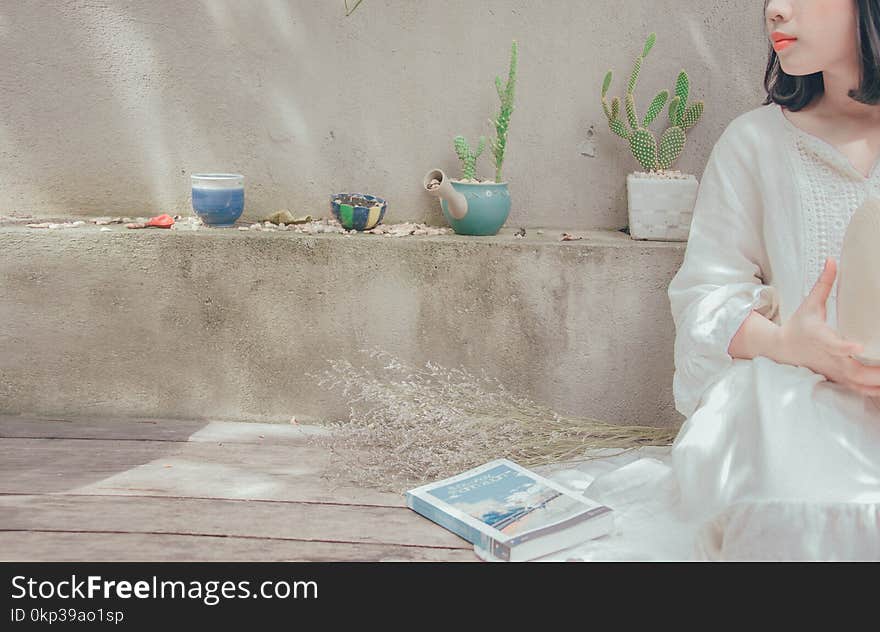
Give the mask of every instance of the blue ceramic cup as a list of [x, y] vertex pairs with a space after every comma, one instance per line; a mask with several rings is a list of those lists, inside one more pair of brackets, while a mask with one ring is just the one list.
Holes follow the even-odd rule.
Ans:
[[215, 227], [231, 227], [242, 214], [244, 207], [244, 176], [239, 174], [205, 173], [191, 175], [192, 187], [192, 204], [194, 212], [207, 225]]

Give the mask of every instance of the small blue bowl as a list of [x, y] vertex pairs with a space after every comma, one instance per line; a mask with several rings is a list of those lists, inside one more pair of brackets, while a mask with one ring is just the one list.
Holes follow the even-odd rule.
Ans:
[[192, 187], [192, 203], [194, 212], [207, 225], [215, 227], [231, 227], [242, 214], [244, 207], [244, 176], [239, 174], [205, 173], [191, 175]]
[[346, 230], [354, 229], [360, 231], [371, 229], [381, 222], [387, 209], [387, 202], [383, 199], [372, 195], [353, 193], [339, 193], [331, 196], [331, 209], [334, 216]]

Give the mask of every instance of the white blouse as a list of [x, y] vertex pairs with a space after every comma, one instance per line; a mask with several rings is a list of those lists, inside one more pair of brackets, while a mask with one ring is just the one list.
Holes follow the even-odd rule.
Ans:
[[[792, 315], [812, 288], [821, 273], [826, 256], [839, 257], [845, 231], [852, 214], [870, 194], [880, 195], [880, 179], [877, 165], [866, 179], [837, 148], [795, 126], [777, 105], [767, 105], [743, 114], [731, 123], [715, 145], [702, 178], [683, 264], [667, 289], [676, 328], [673, 391], [677, 410], [687, 417], [694, 412], [707, 388], [729, 368], [733, 360], [727, 351], [732, 338], [753, 308], [779, 325]], [[837, 285], [835, 281], [827, 305], [828, 322], [835, 328]]]
[[[614, 468], [610, 461], [557, 472], [555, 477], [615, 510], [615, 532], [563, 554], [563, 559], [608, 560], [733, 559], [880, 560], [880, 404], [806, 368], [782, 364], [761, 355], [753, 359], [732, 358], [727, 352], [732, 337], [753, 308], [780, 325], [791, 316], [810, 292], [828, 255], [839, 259], [846, 227], [857, 206], [880, 189], [878, 167], [865, 179], [836, 148], [790, 123], [776, 104], [749, 111], [732, 122], [715, 145], [702, 179], [684, 259], [668, 290], [676, 330], [673, 387], [677, 409], [687, 417], [668, 453], [660, 458], [642, 457]], [[826, 306], [829, 323], [836, 328], [836, 281]]]

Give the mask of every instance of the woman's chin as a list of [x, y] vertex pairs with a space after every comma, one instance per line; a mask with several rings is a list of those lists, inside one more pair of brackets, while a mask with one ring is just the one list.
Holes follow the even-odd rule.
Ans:
[[784, 60], [783, 55], [779, 55], [779, 64], [784, 73], [790, 76], [796, 76], [800, 77], [814, 74], [815, 73], [821, 71], [821, 69], [802, 63], [798, 63], [796, 59], [786, 58]]

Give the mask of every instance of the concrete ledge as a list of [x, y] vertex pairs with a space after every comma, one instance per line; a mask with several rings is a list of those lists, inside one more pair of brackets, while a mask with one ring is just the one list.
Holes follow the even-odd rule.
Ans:
[[616, 231], [578, 232], [585, 239], [560, 243], [558, 230], [515, 240], [511, 228], [494, 237], [430, 236], [393, 238], [370, 235], [305, 235], [292, 232], [130, 230], [117, 226], [105, 233], [95, 226], [50, 230], [3, 224], [0, 233], [0, 412], [12, 414], [126, 416], [266, 421], [317, 420], [347, 416], [348, 409], [339, 392], [322, 390], [307, 373], [323, 371], [326, 357], [359, 361], [358, 349], [379, 347], [409, 362], [484, 369], [514, 391], [563, 413], [592, 416], [618, 423], [669, 426], [682, 420], [671, 403], [674, 328], [665, 291], [683, 258], [684, 243], [634, 241]]

